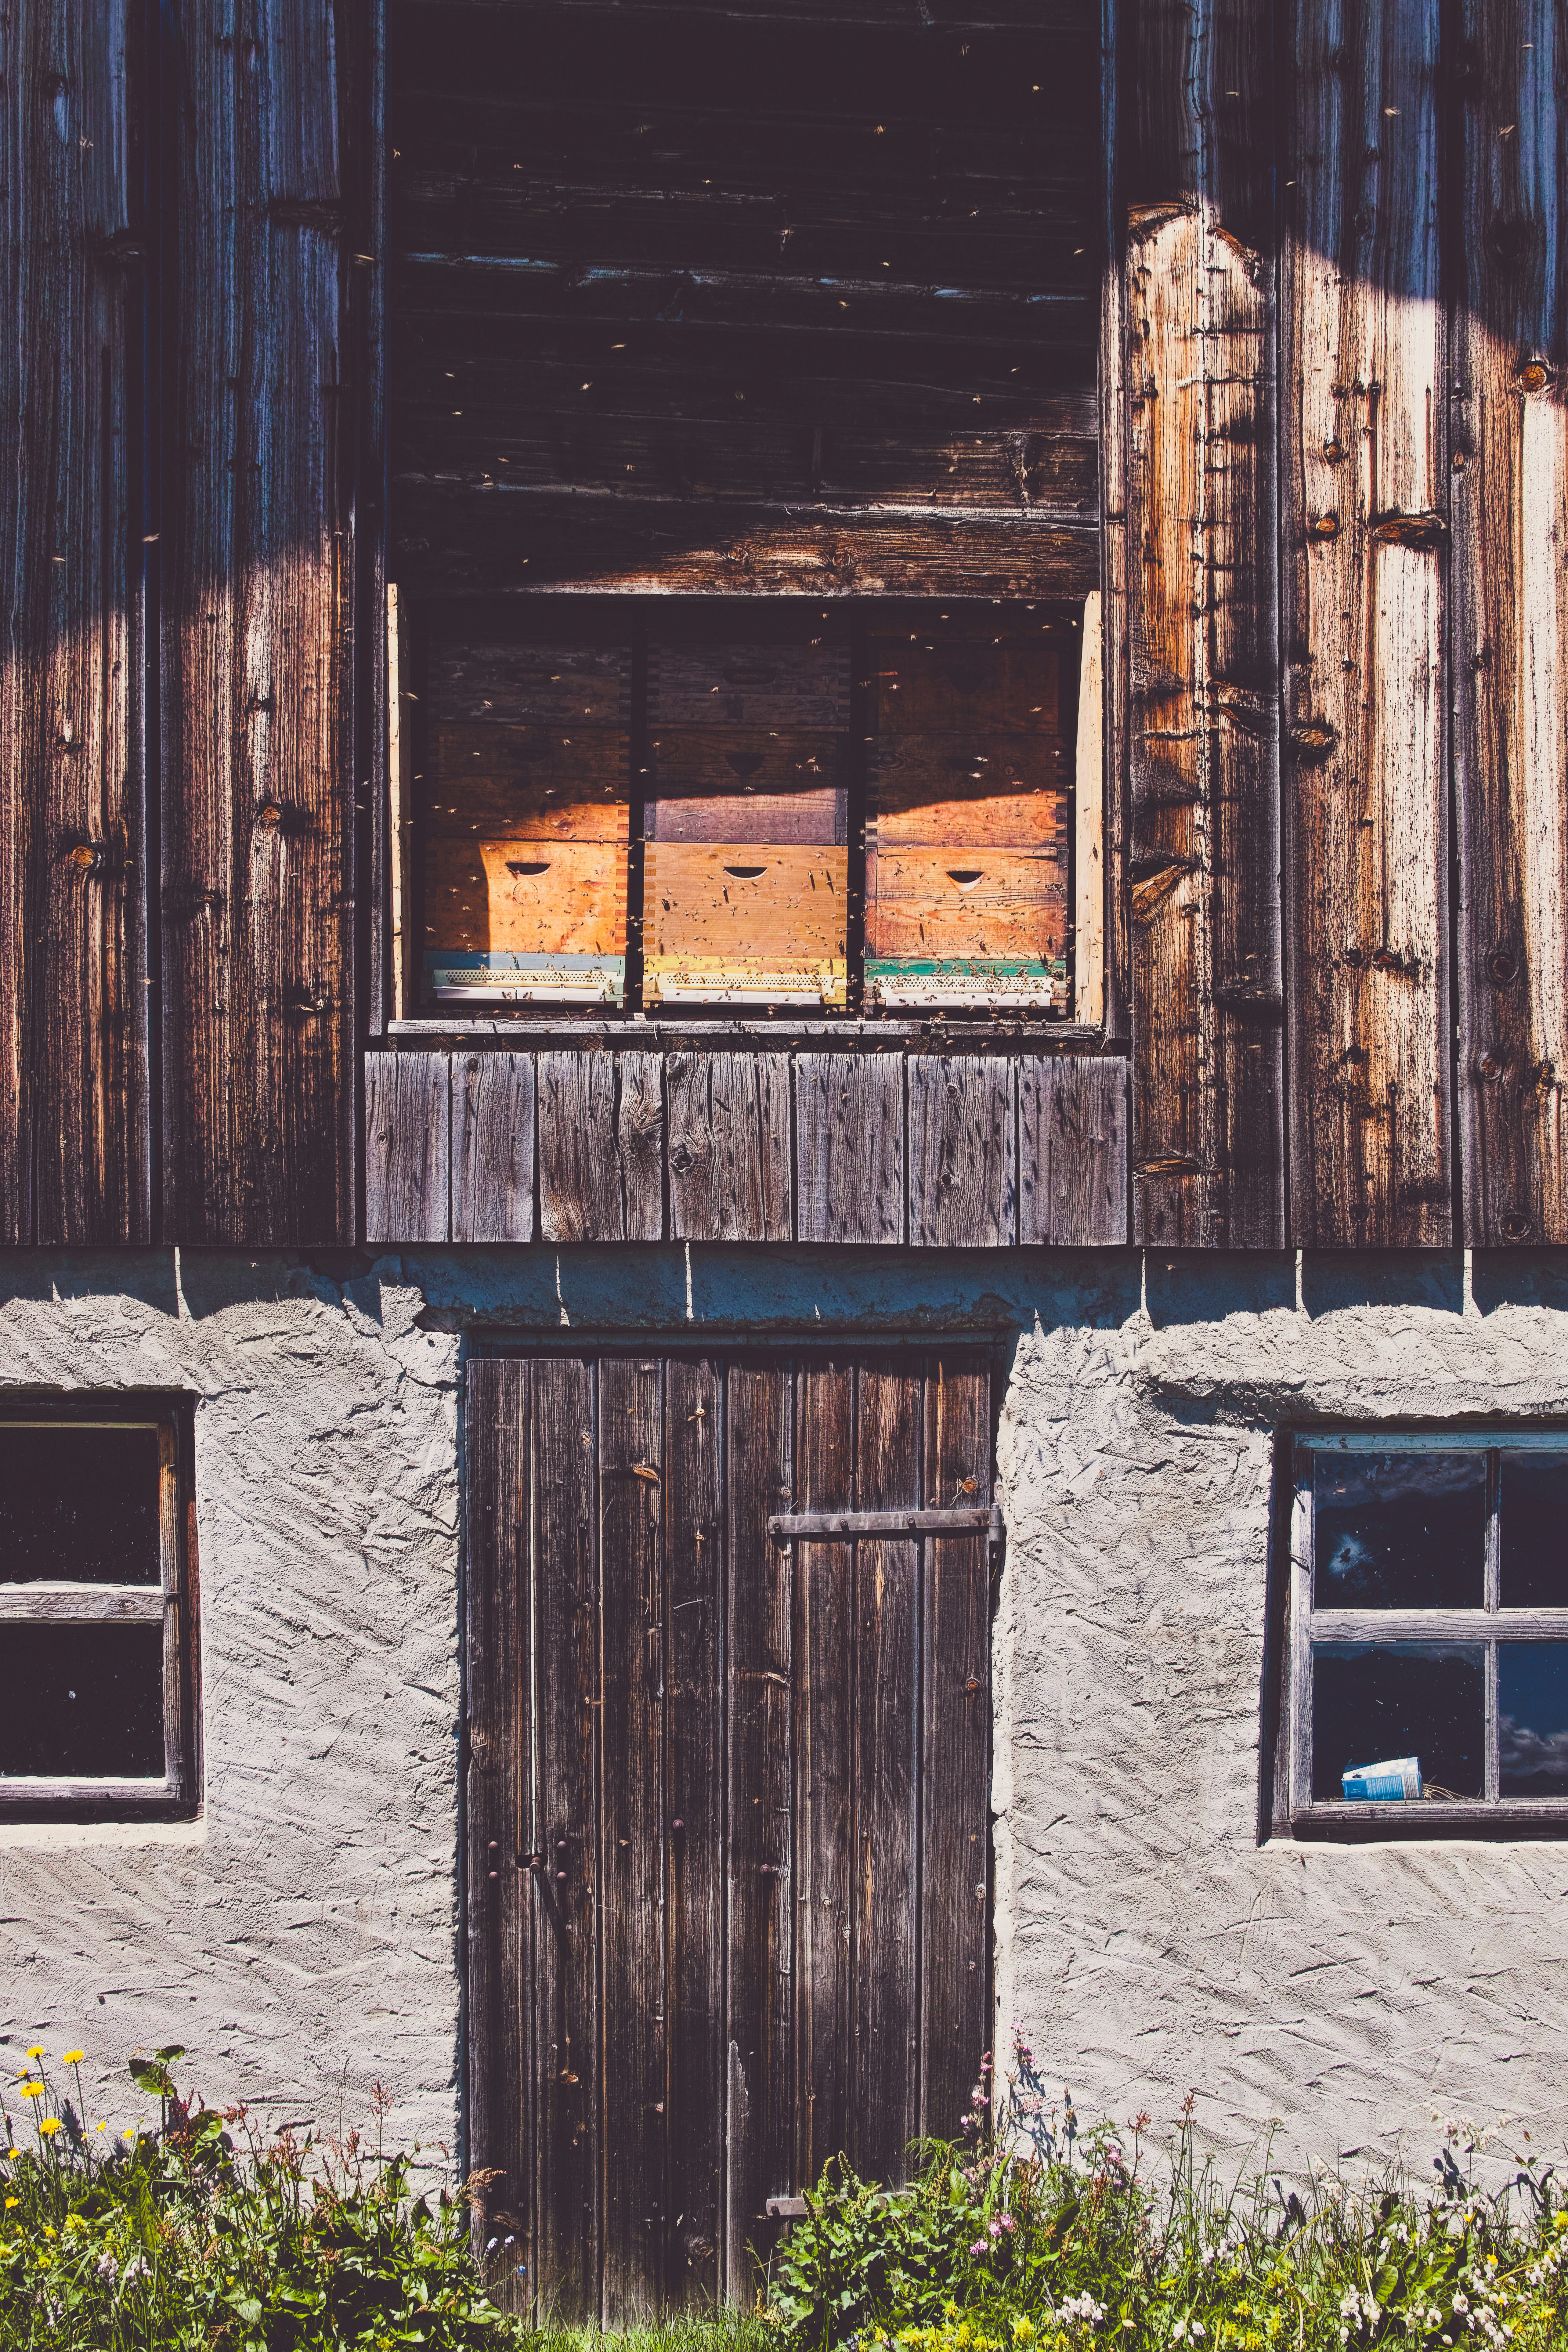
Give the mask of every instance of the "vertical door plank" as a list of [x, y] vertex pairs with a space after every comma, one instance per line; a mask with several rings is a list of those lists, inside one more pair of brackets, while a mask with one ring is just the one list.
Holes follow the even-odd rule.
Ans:
[[1126, 285], [1127, 520], [1131, 722], [1134, 1231], [1139, 1241], [1200, 1246], [1279, 1246], [1284, 1234], [1275, 557], [1271, 13], [1262, 0], [1202, 0], [1190, 11], [1151, 7], [1135, 12], [1131, 101], [1141, 118], [1122, 162], [1131, 225]]
[[798, 1239], [803, 1242], [901, 1244], [905, 1232], [903, 1083], [902, 1058], [895, 1052], [864, 1056], [801, 1054], [796, 1062], [797, 1192]]
[[531, 1875], [525, 1864], [532, 1830], [522, 1817], [531, 1778], [531, 1681], [527, 1546], [531, 1368], [520, 1360], [479, 1359], [466, 1373], [467, 1515], [468, 1853], [468, 2077], [470, 2171], [500, 2176], [484, 2190], [486, 2235], [514, 2234], [524, 2275], [505, 2296], [511, 2308], [531, 2296], [536, 2274], [533, 2239]]
[[1462, 206], [1457, 250], [1453, 481], [1456, 767], [1461, 873], [1458, 968], [1465, 1241], [1475, 1246], [1568, 1243], [1568, 1141], [1563, 1104], [1568, 1071], [1568, 330], [1560, 243], [1568, 212], [1568, 30], [1554, 0], [1466, 0], [1460, 13], [1468, 68], [1460, 105]]
[[1016, 1241], [1016, 1129], [1014, 1103], [1014, 1062], [1012, 1056], [909, 1056], [909, 1200], [910, 1244], [919, 1246], [1008, 1246]]
[[795, 2192], [804, 2176], [796, 2169], [794, 1987], [795, 1896], [808, 1881], [795, 1876], [792, 1591], [793, 1548], [772, 1541], [765, 1524], [771, 1512], [790, 1507], [793, 1492], [794, 1376], [784, 1364], [736, 1361], [728, 1368], [725, 1496], [728, 1561], [730, 1692], [727, 1767], [729, 1790], [726, 2300], [750, 2305], [757, 2283], [747, 2249], [769, 2250], [765, 2200]]
[[667, 2277], [670, 2300], [710, 2308], [719, 2299], [723, 2218], [725, 2067], [724, 1570], [721, 1465], [723, 1398], [718, 1366], [712, 1360], [672, 1358], [667, 1366], [664, 1511], [666, 1570], [669, 1601], [666, 1702], [666, 1834], [669, 1902], [668, 1940], [669, 2241]]
[[4, 143], [5, 354], [0, 368], [13, 476], [0, 528], [0, 574], [9, 618], [9, 657], [0, 714], [0, 1235], [46, 1245], [147, 1241], [150, 1235], [145, 904], [137, 678], [143, 542], [132, 426], [143, 322], [147, 228], [129, 175], [139, 149], [132, 110], [139, 81], [122, 0], [93, 9], [70, 5], [19, 6], [9, 20], [0, 135]]
[[[853, 1946], [853, 2092], [849, 2147], [858, 2170], [871, 2177], [900, 2182], [906, 2175], [905, 2149], [919, 2129], [919, 2030], [917, 1976], [917, 1914], [919, 1898], [921, 1547], [918, 1541], [867, 1540], [852, 1547], [855, 1602], [853, 1711], [856, 1916]], [[858, 1375], [856, 1507], [879, 1509], [921, 1507], [924, 1381], [920, 1367], [907, 1360], [867, 1364]]]
[[168, 35], [179, 47], [182, 100], [170, 118], [178, 143], [177, 335], [163, 525], [163, 1037], [165, 1235], [186, 1243], [284, 1244], [345, 1239], [353, 1228], [353, 541], [348, 444], [356, 414], [353, 367], [342, 338], [343, 272], [353, 268], [342, 215], [361, 209], [340, 168], [335, 17], [300, 0], [283, 0], [257, 20], [255, 39], [219, 39], [194, 0], [176, 0]]
[[538, 1148], [541, 1235], [550, 1241], [658, 1240], [663, 1233], [663, 1127], [661, 1056], [653, 1054], [594, 1051], [542, 1054], [538, 1058]]
[[1082, 1247], [1123, 1244], [1127, 1238], [1127, 1065], [1117, 1057], [1087, 1055], [1026, 1056], [1018, 1065], [1020, 1145], [1019, 1242], [1027, 1244]]
[[607, 1357], [599, 1365], [599, 1472], [602, 1641], [602, 1925], [605, 2074], [603, 2325], [612, 2328], [648, 2319], [663, 2304], [667, 2226], [666, 1840], [664, 1699], [667, 1614], [661, 1538], [663, 1459], [662, 1361]]
[[1079, 1024], [1100, 1026], [1105, 1016], [1105, 845], [1104, 671], [1101, 593], [1095, 591], [1085, 597], [1075, 763], [1076, 821], [1074, 928], [1073, 932], [1074, 1017]]
[[[851, 2146], [857, 2090], [852, 2070], [854, 1861], [852, 1725], [855, 1691], [853, 1549], [845, 1543], [797, 1543], [795, 1577], [795, 1832], [796, 2180], [814, 2186], [828, 2156]], [[795, 1508], [816, 1511], [851, 1508], [854, 1502], [855, 1372], [851, 1362], [822, 1360], [807, 1362], [797, 1375]]]
[[669, 1108], [668, 1157], [672, 1238], [710, 1241], [785, 1241], [793, 1239], [789, 1055], [783, 1054], [676, 1054], [668, 1057]]
[[1444, 320], [1438, 257], [1438, 0], [1379, 8], [1370, 0], [1296, 0], [1287, 17], [1290, 103], [1283, 272], [1283, 629], [1288, 770], [1285, 900], [1290, 925], [1291, 1241], [1305, 1246], [1440, 1247], [1451, 1240], [1443, 566], [1448, 523]]
[[597, 1934], [599, 1884], [599, 1685], [595, 1372], [584, 1360], [541, 1358], [532, 1364], [533, 1421], [531, 1498], [534, 1625], [535, 1773], [531, 1848], [542, 1859], [534, 1882], [534, 2037], [538, 2085], [536, 2221], [537, 2278], [542, 2298], [564, 2319], [596, 2324], [600, 2318], [602, 2095]]
[[365, 1057], [366, 1240], [371, 1243], [444, 1242], [448, 1238], [450, 1168], [449, 1056], [434, 1053], [382, 1053]]
[[534, 1118], [534, 1057], [525, 1053], [458, 1053], [452, 1057], [452, 1241], [459, 1243], [528, 1243], [533, 1239]]
[[[923, 1792], [921, 1880], [921, 2024], [920, 2130], [934, 2137], [956, 2137], [989, 2035], [990, 1563], [985, 1538], [929, 1538], [926, 1549], [921, 1718]], [[927, 1496], [940, 1507], [990, 1500], [990, 1380], [985, 1366], [962, 1358], [942, 1360], [926, 1385], [924, 1455]]]

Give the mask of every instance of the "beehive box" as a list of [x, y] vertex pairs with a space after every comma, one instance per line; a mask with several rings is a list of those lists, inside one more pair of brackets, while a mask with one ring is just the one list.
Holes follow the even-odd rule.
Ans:
[[658, 841], [646, 846], [644, 903], [645, 995], [649, 1003], [797, 1001], [842, 1004], [847, 990], [847, 856], [846, 849], [823, 846]]

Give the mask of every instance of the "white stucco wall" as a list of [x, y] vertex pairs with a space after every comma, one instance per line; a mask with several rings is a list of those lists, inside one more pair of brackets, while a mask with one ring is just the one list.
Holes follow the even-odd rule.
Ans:
[[998, 2049], [1023, 2030], [1047, 2079], [1070, 2085], [1081, 2116], [1173, 2115], [1191, 2087], [1208, 2137], [1240, 2160], [1273, 2129], [1277, 2162], [1405, 2146], [1424, 2168], [1433, 2141], [1428, 2108], [1515, 2119], [1553, 2147], [1568, 2129], [1568, 2005], [1562, 1990], [1568, 1843], [1258, 1844], [1258, 1732], [1274, 1428], [1290, 1420], [1568, 1415], [1568, 1259], [1465, 1269], [1458, 1260], [1325, 1264], [951, 1254], [539, 1250], [383, 1259], [340, 1284], [284, 1257], [17, 1258], [0, 1274], [0, 1385], [26, 1389], [181, 1390], [195, 1398], [207, 1765], [205, 1816], [194, 1825], [0, 1829], [0, 2053], [81, 2042], [111, 2121], [138, 2112], [122, 2064], [132, 2047], [182, 2042], [205, 2090], [333, 2124], [363, 2118], [375, 2078], [391, 2089], [393, 2135], [453, 2146], [458, 2125], [458, 1376], [465, 1331], [667, 1330], [996, 1330], [1013, 1352], [998, 1452], [1009, 1545], [996, 1635]]
[[179, 1390], [194, 1396], [206, 1748], [205, 1815], [193, 1824], [0, 1827], [0, 2050], [85, 2048], [96, 2111], [115, 2125], [155, 2116], [124, 2073], [130, 2051], [175, 2042], [190, 2051], [188, 2076], [217, 2103], [253, 2098], [273, 2115], [368, 2123], [371, 2086], [379, 2076], [392, 2094], [391, 2136], [455, 2144], [458, 2034], [455, 1865], [458, 1745], [456, 1341], [416, 1328], [420, 1296], [377, 1278], [341, 1290], [288, 1261], [162, 1255], [126, 1262], [35, 1258], [0, 1270], [0, 1384], [20, 1387]]

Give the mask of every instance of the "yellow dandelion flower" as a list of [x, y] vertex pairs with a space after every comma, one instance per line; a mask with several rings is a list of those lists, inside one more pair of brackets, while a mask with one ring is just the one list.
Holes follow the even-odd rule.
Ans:
[[1026, 2315], [1014, 2319], [1012, 2329], [1014, 2341], [1018, 2344], [1027, 2344], [1032, 2338], [1035, 2333], [1033, 2324]]
[[63, 2063], [73, 2065], [80, 2063], [86, 2054], [82, 2049], [72, 2049], [65, 2051], [62, 2054]]
[[49, 2117], [41, 2121], [39, 2126], [40, 2133], [45, 2136], [52, 2136], [61, 2128], [59, 2118]]
[[5, 2203], [7, 2210], [14, 2208], [19, 2204], [20, 2200], [18, 2197], [12, 2196], [5, 2199]]
[[107, 2125], [105, 2121], [99, 2121], [95, 2126], [95, 2131], [101, 2133], [107, 2129]]
[[44, 2095], [45, 2086], [42, 2083], [28, 2083], [22, 2085], [19, 2095], [24, 2099], [36, 2098]]

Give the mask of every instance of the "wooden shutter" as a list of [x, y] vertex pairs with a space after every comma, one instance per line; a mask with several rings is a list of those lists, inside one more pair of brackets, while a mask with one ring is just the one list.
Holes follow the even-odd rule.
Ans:
[[868, 802], [865, 979], [868, 1002], [895, 1008], [926, 1003], [1066, 1005], [1067, 748], [1059, 709], [1061, 663], [1051, 624], [1014, 612], [1005, 625], [927, 614], [870, 640], [876, 730]]
[[[917, 2134], [956, 2134], [989, 2029], [989, 1531], [991, 1384], [982, 1360], [890, 1353], [875, 1359], [623, 1354], [479, 1361], [468, 1373], [468, 1772], [470, 2164], [490, 2172], [490, 2234], [514, 2235], [526, 2273], [512, 2287], [566, 2315], [619, 2325], [673, 2304], [749, 2293], [752, 2252], [769, 2243], [768, 2200], [795, 2195], [839, 2148], [868, 2174], [896, 2179]], [[780, 1515], [952, 1510], [970, 1525], [785, 1539], [768, 1529]]]

